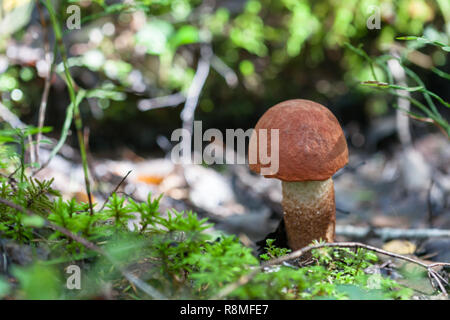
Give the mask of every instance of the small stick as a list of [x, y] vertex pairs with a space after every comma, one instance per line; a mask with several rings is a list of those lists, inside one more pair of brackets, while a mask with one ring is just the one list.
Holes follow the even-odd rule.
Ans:
[[433, 226], [433, 219], [434, 221], [433, 212], [433, 208], [431, 197], [431, 192], [434, 185], [434, 179], [431, 179], [429, 187], [427, 193], [427, 198], [428, 216], [428, 224], [431, 229]]
[[141, 111], [146, 111], [160, 108], [171, 107], [175, 107], [182, 103], [186, 101], [186, 98], [184, 94], [180, 92], [178, 92], [170, 95], [141, 100], [138, 104], [138, 109]]
[[193, 128], [194, 116], [200, 95], [209, 73], [211, 64], [212, 50], [210, 46], [205, 46], [201, 48], [201, 53], [196, 72], [187, 93], [185, 104], [180, 116], [182, 120], [183, 124], [183, 129], [187, 129], [192, 135]]
[[336, 225], [336, 235], [362, 239], [366, 237], [371, 233], [380, 238], [383, 239], [406, 238], [411, 239], [423, 239], [441, 237], [450, 237], [450, 230], [433, 228], [417, 229], [384, 228], [380, 228], [362, 227], [347, 225], [348, 226], [340, 225]]
[[450, 266], [450, 263], [446, 263], [438, 262], [440, 263], [427, 264], [415, 259], [405, 256], [387, 251], [382, 249], [356, 242], [334, 242], [330, 243], [323, 243], [315, 245], [312, 245], [302, 248], [282, 257], [268, 261], [255, 268], [252, 272], [243, 276], [235, 282], [227, 286], [211, 299], [221, 299], [225, 297], [241, 285], [244, 285], [250, 281], [261, 271], [266, 267], [280, 264], [284, 262], [298, 258], [311, 250], [325, 247], [346, 248], [361, 248], [410, 262], [420, 266], [426, 268], [429, 274], [434, 278], [438, 285], [444, 296], [448, 296], [446, 290], [437, 276], [435, 271], [431, 268], [438, 266]]
[[[410, 93], [408, 91], [400, 90], [395, 90], [399, 94], [398, 98], [398, 102], [399, 107], [396, 112], [396, 116], [397, 134], [399, 139], [401, 143], [404, 147], [410, 147], [412, 143], [412, 139], [409, 126], [410, 125], [409, 120], [408, 114], [402, 111], [410, 112], [410, 101], [405, 98], [410, 96]], [[406, 75], [403, 68], [397, 59], [399, 58], [397, 52], [390, 52], [395, 58], [389, 60], [387, 63], [388, 68], [396, 81], [400, 86], [407, 87], [406, 79]], [[402, 92], [405, 97], [403, 98], [399, 96]]]
[[213, 53], [211, 60], [211, 65], [225, 80], [228, 86], [234, 88], [238, 83], [238, 78], [235, 72], [227, 65], [219, 57], [214, 54]]
[[[40, 20], [43, 32], [44, 44], [45, 56], [48, 67], [48, 74], [46, 75], [44, 89], [41, 99], [40, 107], [39, 111], [38, 128], [42, 130], [44, 123], [46, 110], [47, 106], [48, 98], [51, 86], [51, 80], [53, 73], [54, 66], [50, 52], [50, 47], [47, 26], [41, 5], [39, 0], [36, 0], [36, 5], [39, 12]], [[41, 130], [39, 130], [37, 134], [36, 141], [36, 160], [39, 164], [39, 156], [40, 151], [39, 146], [42, 136]]]
[[102, 211], [106, 205], [110, 197], [115, 193], [116, 193], [120, 186], [126, 179], [132, 171], [131, 169], [122, 179], [112, 192], [110, 194], [104, 202], [102, 206], [99, 211]]

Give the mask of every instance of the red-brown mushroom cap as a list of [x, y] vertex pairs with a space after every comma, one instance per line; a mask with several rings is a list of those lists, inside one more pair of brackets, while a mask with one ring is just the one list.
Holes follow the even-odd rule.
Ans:
[[[264, 176], [285, 181], [300, 181], [325, 180], [329, 178], [348, 162], [348, 152], [346, 140], [340, 124], [330, 110], [319, 104], [308, 100], [296, 99], [282, 102], [268, 109], [259, 120], [251, 137], [251, 141], [255, 141], [255, 133], [259, 137], [259, 129], [267, 129], [267, 154], [271, 156], [271, 138], [270, 129], [279, 129], [279, 168], [277, 173]], [[256, 148], [257, 154], [257, 163], [249, 163], [250, 169], [259, 174], [266, 165], [261, 164], [259, 156], [259, 140]]]

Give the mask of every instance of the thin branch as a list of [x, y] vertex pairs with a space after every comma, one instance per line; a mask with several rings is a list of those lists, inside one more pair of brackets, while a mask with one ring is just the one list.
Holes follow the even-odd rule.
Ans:
[[169, 95], [150, 99], [144, 99], [139, 101], [138, 105], [138, 109], [141, 111], [146, 111], [160, 108], [171, 107], [175, 107], [182, 103], [186, 101], [186, 99], [185, 95], [179, 92], [174, 94]]
[[205, 46], [201, 48], [201, 55], [194, 78], [193, 77], [192, 83], [188, 91], [185, 105], [180, 115], [183, 122], [183, 128], [188, 130], [190, 134], [192, 134], [194, 117], [195, 112], [201, 92], [209, 73], [211, 64], [212, 50], [210, 46]]
[[86, 93], [84, 90], [80, 90], [77, 94], [75, 104], [72, 103], [71, 102], [66, 111], [66, 115], [62, 130], [61, 135], [57, 143], [51, 152], [47, 160], [43, 163], [41, 167], [33, 172], [33, 176], [48, 166], [51, 161], [54, 157], [60, 150], [65, 144], [70, 128], [73, 118], [74, 109], [84, 98]]
[[430, 229], [410, 229], [388, 228], [382, 228], [360, 227], [348, 225], [336, 225], [336, 235], [344, 236], [361, 239], [367, 237], [371, 233], [378, 237], [382, 239], [404, 238], [413, 239], [423, 239], [441, 237], [450, 237], [450, 230], [442, 229], [428, 228]]
[[431, 179], [430, 180], [430, 184], [427, 191], [427, 202], [428, 216], [427, 218], [429, 227], [432, 228], [433, 226], [433, 222], [434, 218], [433, 213], [433, 206], [431, 196], [432, 189], [434, 185], [435, 182], [433, 178]]
[[443, 134], [447, 136], [449, 135], [446, 131], [444, 127], [440, 123], [433, 119], [428, 117], [425, 117], [417, 116], [411, 113], [412, 112], [408, 113], [407, 111], [403, 110], [405, 112], [407, 112], [409, 117], [415, 120], [426, 123], [430, 123], [438, 127], [438, 128]]
[[106, 205], [110, 197], [115, 193], [116, 193], [120, 186], [127, 178], [132, 171], [131, 169], [122, 179], [119, 183], [115, 188], [105, 200], [102, 206], [99, 210], [100, 211], [102, 211]]
[[2, 118], [5, 122], [9, 123], [10, 126], [15, 129], [17, 128], [21, 129], [26, 128], [26, 125], [22, 122], [21, 122], [19, 118], [14, 114], [5, 106], [0, 102], [0, 118]]
[[197, 69], [188, 91], [187, 95], [181, 92], [175, 93], [170, 95], [147, 99], [140, 100], [138, 104], [138, 109], [141, 111], [146, 111], [160, 108], [171, 107], [175, 107], [184, 102], [186, 102], [181, 114], [181, 118], [183, 121], [183, 127], [191, 131], [194, 115], [200, 94], [210, 70], [211, 65], [216, 67], [221, 75], [225, 77], [226, 81], [230, 85], [234, 84], [235, 80], [231, 74], [232, 70], [230, 69], [218, 58], [214, 59], [214, 56], [210, 47], [203, 47], [201, 50], [201, 57], [198, 63]]
[[211, 61], [211, 65], [225, 80], [228, 86], [234, 88], [238, 83], [238, 78], [235, 72], [218, 57], [219, 56], [213, 55]]
[[[409, 125], [409, 118], [407, 114], [402, 110], [410, 111], [410, 102], [408, 99], [402, 98], [398, 95], [398, 104], [399, 108], [396, 113], [396, 121], [399, 139], [403, 146], [411, 146], [412, 140]], [[407, 87], [406, 79], [406, 75], [400, 63], [397, 59], [392, 59], [387, 61], [387, 65], [389, 69], [395, 80], [400, 86]], [[403, 93], [406, 96], [410, 96], [410, 92], [403, 90], [396, 90], [399, 95]], [[392, 55], [395, 56], [396, 52], [392, 52]]]
[[382, 249], [356, 242], [334, 242], [332, 243], [323, 243], [309, 246], [302, 248], [282, 257], [268, 261], [257, 267], [248, 274], [242, 276], [235, 282], [227, 286], [211, 299], [222, 299], [228, 295], [240, 286], [247, 284], [250, 281], [260, 272], [267, 267], [281, 264], [290, 260], [297, 259], [306, 253], [312, 250], [326, 247], [339, 248], [361, 248], [406, 261], [420, 266], [426, 269], [438, 284], [444, 296], [448, 295], [440, 280], [436, 275], [437, 273], [431, 268], [438, 266], [450, 266], [450, 263], [439, 263], [427, 264], [418, 260], [402, 255], [390, 252]]
[[436, 262], [438, 263], [432, 263], [428, 265], [428, 267], [432, 267], [443, 266], [450, 266], [450, 263], [440, 262]]
[[30, 161], [32, 163], [34, 163], [36, 160], [35, 153], [36, 155], [35, 147], [32, 136], [31, 134], [28, 134], [27, 138], [29, 147]]
[[[51, 84], [51, 77], [52, 79], [54, 65], [52, 61], [52, 57], [50, 52], [50, 48], [49, 39], [46, 21], [41, 6], [40, 1], [36, 0], [36, 5], [39, 12], [40, 20], [42, 28], [43, 34], [44, 45], [45, 55], [45, 60], [47, 64], [48, 68], [48, 73], [45, 78], [45, 82], [44, 89], [41, 99], [40, 107], [39, 111], [38, 128], [41, 130], [44, 124], [45, 116], [47, 105]], [[40, 150], [39, 145], [42, 138], [42, 132], [38, 131], [36, 139], [36, 160], [39, 164]]]

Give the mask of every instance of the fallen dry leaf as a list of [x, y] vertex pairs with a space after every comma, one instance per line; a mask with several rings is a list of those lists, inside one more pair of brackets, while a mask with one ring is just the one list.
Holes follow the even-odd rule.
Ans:
[[416, 249], [416, 245], [408, 241], [404, 240], [393, 240], [388, 242], [383, 245], [383, 249], [387, 251], [399, 254], [405, 255], [412, 254], [414, 253]]
[[136, 178], [139, 182], [143, 182], [149, 184], [154, 184], [159, 185], [164, 179], [165, 178], [161, 176], [151, 175], [140, 175]]

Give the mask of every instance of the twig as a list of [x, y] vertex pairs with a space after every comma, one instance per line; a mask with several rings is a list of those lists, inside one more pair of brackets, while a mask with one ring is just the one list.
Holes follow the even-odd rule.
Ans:
[[138, 109], [141, 111], [146, 111], [161, 108], [170, 107], [174, 107], [184, 102], [186, 102], [181, 114], [181, 118], [183, 121], [183, 128], [187, 129], [192, 133], [192, 123], [200, 94], [210, 70], [210, 66], [214, 64], [220, 74], [225, 77], [226, 80], [229, 85], [233, 85], [237, 78], [235, 80], [228, 69], [229, 69], [219, 58], [214, 59], [214, 56], [210, 47], [201, 47], [201, 57], [198, 63], [197, 70], [188, 91], [187, 95], [180, 92], [165, 96], [141, 100], [138, 104]]
[[21, 122], [19, 118], [14, 114], [5, 106], [0, 102], [0, 118], [1, 118], [6, 122], [13, 128], [17, 128], [22, 129], [26, 127], [26, 125], [22, 122]]
[[367, 163], [366, 159], [361, 161], [355, 164], [349, 164], [342, 168], [337, 172], [333, 175], [333, 179], [336, 179], [348, 171], [351, 172], [355, 172], [362, 166], [366, 165]]
[[248, 283], [250, 281], [260, 272], [267, 267], [277, 265], [300, 257], [311, 250], [327, 247], [338, 248], [353, 248], [357, 249], [360, 248], [372, 251], [395, 258], [403, 260], [420, 266], [427, 269], [428, 272], [431, 276], [436, 281], [444, 296], [447, 296], [447, 292], [436, 274], [438, 274], [431, 268], [438, 266], [450, 266], [450, 263], [439, 263], [427, 264], [418, 260], [402, 255], [390, 252], [382, 249], [356, 242], [335, 242], [331, 243], [323, 243], [309, 246], [302, 248], [282, 257], [268, 261], [255, 268], [252, 272], [241, 277], [235, 282], [227, 286], [211, 299], [221, 299], [227, 296], [237, 288]]
[[[403, 146], [407, 147], [411, 145], [412, 141], [409, 126], [409, 118], [407, 112], [411, 111], [410, 110], [410, 104], [409, 100], [404, 98], [398, 97], [398, 105], [399, 107], [396, 112], [396, 119], [398, 134], [399, 139]], [[397, 59], [391, 59], [387, 61], [387, 65], [392, 75], [395, 80], [400, 86], [407, 87], [406, 79], [406, 75], [400, 63]], [[404, 90], [397, 90], [397, 94], [403, 94], [409, 97], [410, 93]], [[395, 52], [391, 52], [393, 56], [398, 56]]]
[[214, 55], [213, 54], [211, 61], [211, 65], [225, 80], [228, 86], [234, 88], [238, 83], [238, 78], [235, 72], [222, 61], [218, 56]]
[[[48, 35], [47, 26], [41, 5], [39, 0], [36, 0], [36, 5], [38, 9], [40, 17], [41, 24], [43, 32], [44, 46], [45, 54], [45, 58], [48, 68], [48, 74], [46, 75], [44, 89], [41, 99], [40, 107], [39, 112], [38, 127], [41, 130], [44, 124], [45, 116], [47, 105], [51, 84], [51, 80], [53, 73], [54, 64], [52, 63], [52, 59], [50, 51], [49, 39]], [[41, 131], [39, 130], [37, 134], [36, 141], [36, 160], [39, 164], [40, 149], [39, 146], [42, 135]]]
[[428, 224], [431, 229], [433, 226], [433, 206], [431, 198], [431, 193], [434, 183], [434, 178], [430, 179], [430, 184], [427, 193], [427, 199], [428, 217]]
[[410, 113], [409, 116], [411, 118], [418, 121], [426, 123], [430, 123], [438, 127], [438, 128], [444, 135], [448, 136], [448, 134], [445, 129], [440, 123], [433, 119], [428, 117], [419, 117], [414, 115]]
[[63, 126], [61, 135], [58, 141], [53, 149], [52, 149], [48, 158], [42, 165], [41, 167], [33, 172], [33, 176], [42, 170], [46, 168], [54, 157], [60, 150], [65, 144], [65, 142], [69, 133], [71, 123], [72, 123], [74, 109], [84, 98], [86, 93], [83, 89], [77, 93], [75, 104], [71, 102], [66, 111], [66, 115]]
[[210, 63], [212, 55], [212, 50], [210, 46], [205, 46], [201, 48], [201, 55], [200, 59], [198, 63], [197, 69], [187, 94], [186, 101], [185, 105], [180, 115], [183, 122], [183, 128], [188, 130], [190, 134], [192, 134], [194, 117], [195, 112], [201, 92], [206, 80], [210, 70]]
[[[435, 280], [439, 288], [444, 295], [444, 296], [448, 296], [444, 286], [441, 281], [441, 279], [443, 279], [439, 276], [438, 275], [435, 271], [428, 268], [427, 269], [428, 273], [428, 277]], [[432, 285], [433, 287], [433, 283], [431, 281]]]
[[28, 134], [27, 138], [29, 147], [30, 161], [32, 163], [34, 163], [36, 161], [35, 154], [36, 151], [35, 146], [33, 142], [33, 139], [31, 134]]
[[175, 107], [182, 103], [186, 101], [186, 99], [185, 95], [179, 92], [174, 94], [169, 95], [150, 99], [144, 99], [139, 101], [138, 105], [138, 109], [141, 111], [146, 111], [160, 108], [171, 107]]
[[436, 262], [438, 263], [432, 263], [428, 265], [429, 267], [444, 266], [450, 266], [450, 263], [440, 262]]
[[450, 230], [442, 229], [436, 229], [432, 228], [428, 229], [409, 229], [387, 228], [379, 228], [363, 227], [336, 225], [336, 235], [338, 235], [361, 239], [367, 237], [371, 233], [382, 239], [404, 238], [415, 239], [422, 239], [440, 237], [450, 237]]
[[[164, 300], [168, 299], [166, 297], [151, 286], [137, 278], [119, 266], [113, 258], [100, 247], [86, 239], [75, 234], [65, 228], [55, 224], [51, 222], [46, 218], [42, 217], [45, 223], [44, 225], [50, 228], [63, 234], [73, 240], [83, 245], [87, 248], [103, 256], [109, 260], [121, 273], [131, 284], [133, 284], [149, 296], [155, 299]], [[9, 207], [24, 213], [28, 215], [37, 215], [31, 211], [6, 199], [0, 198], [0, 203], [1, 203]]]
[[120, 186], [126, 179], [132, 171], [131, 169], [122, 179], [119, 183], [115, 188], [105, 200], [102, 206], [99, 210], [100, 211], [102, 211], [106, 205], [110, 197], [115, 193], [116, 193]]

